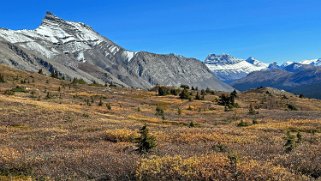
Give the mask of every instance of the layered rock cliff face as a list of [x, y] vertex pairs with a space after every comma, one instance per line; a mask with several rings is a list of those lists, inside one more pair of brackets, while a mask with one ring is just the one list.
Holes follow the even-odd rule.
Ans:
[[230, 91], [234, 89], [217, 79], [203, 63], [195, 59], [178, 56], [172, 54], [166, 55], [161, 55], [145, 52], [137, 52], [129, 51], [119, 46], [110, 40], [102, 36], [96, 32], [90, 27], [82, 23], [70, 22], [59, 18], [51, 13], [47, 13], [41, 25], [36, 30], [20, 30], [16, 31], [4, 29], [0, 29], [0, 63], [16, 68], [29, 71], [37, 71], [42, 68], [47, 75], [54, 72], [68, 79], [81, 78], [88, 82], [111, 83], [126, 87], [142, 88], [147, 89], [152, 87], [157, 84], [171, 86], [177, 86], [184, 84], [201, 88], [209, 88], [222, 91]]

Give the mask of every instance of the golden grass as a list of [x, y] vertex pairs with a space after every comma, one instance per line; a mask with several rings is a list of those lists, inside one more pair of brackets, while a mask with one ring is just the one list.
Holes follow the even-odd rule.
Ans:
[[275, 166], [270, 163], [260, 163], [254, 160], [243, 161], [236, 161], [236, 165], [232, 164], [228, 156], [221, 154], [209, 154], [207, 155], [190, 157], [188, 158], [183, 158], [179, 155], [175, 156], [154, 157], [142, 159], [139, 164], [136, 170], [136, 175], [139, 180], [236, 180], [234, 179], [241, 180], [245, 179], [248, 180], [294, 180], [298, 179], [303, 180], [309, 180], [304, 177], [297, 177], [295, 176], [284, 168], [279, 166]]
[[0, 161], [7, 162], [18, 159], [19, 157], [20, 159], [21, 154], [16, 149], [8, 147], [0, 147]]
[[52, 102], [38, 101], [31, 99], [14, 96], [7, 97], [7, 96], [0, 95], [0, 101], [10, 102], [19, 103], [36, 106], [47, 110], [58, 111], [67, 111], [80, 112], [80, 110], [78, 110], [82, 107], [79, 105], [70, 105], [55, 103]]
[[135, 113], [136, 114], [131, 114], [127, 116], [128, 119], [137, 120], [135, 121], [140, 121], [148, 123], [160, 123], [162, 120], [159, 118], [153, 117], [149, 117]]
[[139, 136], [138, 132], [136, 131], [131, 130], [127, 129], [117, 129], [113, 130], [107, 130], [105, 133], [106, 139], [110, 141], [119, 142], [134, 142]]
[[321, 127], [320, 120], [294, 120], [282, 121], [282, 122], [270, 120], [266, 123], [253, 125], [249, 127], [248, 128], [248, 129], [252, 129], [276, 131], [280, 131], [291, 130], [305, 132], [313, 132], [313, 131], [321, 133]]
[[215, 142], [228, 143], [235, 143], [242, 144], [255, 142], [257, 140], [257, 136], [255, 134], [243, 133], [234, 135], [230, 133], [226, 133], [223, 129], [217, 129], [213, 130], [204, 128], [195, 128], [191, 129], [185, 128], [186, 129], [182, 129], [178, 130], [176, 134], [172, 137], [174, 141], [176, 141], [186, 143], [192, 143], [196, 144], [200, 142], [215, 141]]
[[33, 181], [32, 177], [28, 176], [0, 176], [0, 180], [3, 181]]
[[[31, 98], [30, 92], [7, 96], [1, 95], [4, 91], [16, 86], [21, 81], [11, 82], [17, 74], [22, 78], [29, 77], [29, 73], [11, 70], [2, 71], [0, 64], [0, 72], [10, 81], [0, 85], [0, 176], [0, 180], [11, 179], [26, 179], [45, 178], [56, 180], [98, 180], [103, 178], [113, 180], [235, 180], [235, 171], [228, 156], [232, 152], [238, 155], [237, 166], [237, 180], [305, 180], [307, 176], [314, 177], [320, 173], [319, 159], [321, 147], [320, 143], [321, 113], [318, 112], [321, 101], [291, 97], [286, 101], [293, 102], [297, 107], [315, 112], [301, 112], [307, 117], [297, 120], [293, 119], [297, 112], [285, 111], [286, 107], [280, 107], [276, 110], [260, 109], [257, 116], [258, 124], [251, 125], [255, 116], [248, 115], [248, 106], [251, 101], [261, 102], [262, 94], [254, 92], [240, 94], [236, 101], [241, 107], [229, 112], [224, 112], [224, 106], [218, 105], [215, 101], [218, 95], [207, 95], [205, 100], [181, 100], [176, 96], [156, 96], [155, 92], [117, 88], [96, 87], [85, 85], [71, 85], [69, 90], [68, 82], [45, 77], [37, 74], [32, 74], [35, 78], [35, 83], [22, 85], [37, 91], [38, 100]], [[138, 131], [146, 123], [150, 134], [155, 137], [158, 146], [145, 156], [136, 152], [135, 138], [139, 137]], [[293, 135], [298, 131], [302, 132], [302, 138], [301, 143], [295, 143], [294, 151], [290, 153], [284, 153], [285, 134], [286, 130], [291, 130]], [[63, 84], [67, 86], [61, 89], [62, 97], [56, 96], [49, 99], [45, 99], [47, 89], [57, 95], [57, 88]], [[154, 114], [157, 105], [164, 107], [166, 121]], [[246, 120], [250, 125], [246, 127], [238, 127], [239, 120]], [[84, 98], [96, 97], [91, 106], [87, 105]], [[103, 106], [98, 106], [99, 96], [104, 96]], [[27, 177], [15, 177], [17, 171]], [[297, 104], [314, 104], [308, 108]], [[111, 104], [111, 111], [106, 107], [106, 103]], [[182, 114], [178, 116], [178, 108], [182, 109]], [[189, 127], [191, 122], [195, 123], [194, 127]], [[190, 105], [193, 110], [186, 110]], [[275, 98], [280, 100], [282, 95]], [[13, 177], [6, 177], [12, 173]], [[284, 101], [279, 106], [285, 105]]]

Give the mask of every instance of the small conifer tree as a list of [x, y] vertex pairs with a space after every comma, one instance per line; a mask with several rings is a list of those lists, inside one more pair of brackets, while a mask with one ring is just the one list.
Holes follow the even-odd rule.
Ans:
[[232, 175], [234, 179], [234, 180], [238, 180], [238, 175], [239, 175], [237, 166], [238, 160], [237, 156], [231, 153], [228, 155], [228, 158], [230, 162], [231, 170], [233, 175]]
[[51, 97], [50, 92], [47, 92], [46, 99], [50, 99]]
[[189, 128], [195, 127], [195, 124], [192, 120], [189, 124]]
[[301, 143], [302, 141], [302, 136], [301, 132], [298, 132], [296, 136], [297, 138], [296, 144], [297, 143]]
[[248, 114], [249, 112], [249, 115], [255, 115], [256, 113], [256, 112], [254, 108], [253, 104], [250, 104], [249, 110]]
[[182, 111], [179, 107], [178, 109], [178, 115], [181, 115], [182, 113]]
[[163, 116], [164, 115], [164, 111], [163, 108], [162, 108], [159, 106], [156, 107], [156, 111], [155, 115], [159, 116]]
[[5, 82], [4, 77], [1, 73], [0, 75], [0, 83], [4, 83]]
[[286, 142], [284, 145], [285, 151], [287, 153], [291, 152], [295, 147], [295, 136], [292, 135], [290, 131], [287, 131], [286, 136], [285, 138]]
[[101, 97], [98, 104], [98, 106], [103, 106], [103, 102]]
[[150, 150], [157, 146], [155, 137], [151, 136], [149, 133], [149, 131], [146, 125], [145, 125], [140, 129], [139, 134], [140, 132], [140, 137], [138, 139], [138, 149], [137, 149], [140, 153], [144, 154], [150, 152]]
[[191, 99], [190, 94], [187, 88], [184, 88], [183, 90], [179, 95], [181, 99], [190, 99], [190, 97]]
[[198, 91], [195, 97], [195, 100], [201, 100], [201, 95], [200, 97], [199, 93]]
[[111, 110], [112, 108], [110, 104], [108, 103], [107, 102], [106, 106], [108, 110]]

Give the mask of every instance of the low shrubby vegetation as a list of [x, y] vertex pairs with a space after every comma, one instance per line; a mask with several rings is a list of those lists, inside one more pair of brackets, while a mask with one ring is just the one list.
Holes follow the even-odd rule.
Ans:
[[220, 92], [191, 86], [169, 87], [160, 86], [149, 91], [122, 88], [108, 84], [105, 86], [89, 84], [76, 78], [71, 80], [61, 80], [61, 76], [58, 72], [58, 78], [44, 75], [45, 69], [39, 73], [27, 73], [0, 66], [0, 180], [296, 180], [321, 180], [321, 121], [321, 101], [302, 97], [269, 88], [261, 88], [244, 92]]
[[137, 131], [134, 131], [126, 129], [116, 129], [114, 130], [107, 130], [105, 134], [106, 134], [106, 140], [116, 142], [133, 142], [137, 139], [139, 135], [138, 135]]
[[261, 163], [257, 161], [244, 158], [240, 160], [234, 157], [221, 154], [207, 154], [209, 155], [204, 155], [185, 158], [178, 156], [152, 157], [153, 158], [144, 159], [140, 162], [136, 172], [137, 180], [298, 180], [296, 179], [305, 180], [309, 180], [305, 177], [296, 176], [287, 170], [279, 166], [276, 166], [268, 162], [266, 163]]

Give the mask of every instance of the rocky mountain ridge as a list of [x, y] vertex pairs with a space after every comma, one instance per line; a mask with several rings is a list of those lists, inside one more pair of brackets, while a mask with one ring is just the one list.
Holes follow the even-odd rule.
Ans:
[[145, 52], [137, 52], [129, 51], [116, 44], [110, 40], [102, 36], [87, 25], [83, 23], [78, 23], [64, 20], [48, 12], [39, 27], [34, 30], [20, 30], [16, 31], [5, 29], [0, 29], [0, 63], [24, 70], [31, 71], [37, 71], [42, 68], [46, 74], [56, 73], [58, 75], [67, 79], [80, 78], [88, 82], [111, 83], [122, 86], [147, 89], [157, 85], [177, 86], [184, 84], [201, 88], [209, 88], [221, 91], [231, 91], [233, 88], [217, 79], [205, 65], [196, 59], [173, 55], [161, 55]]

